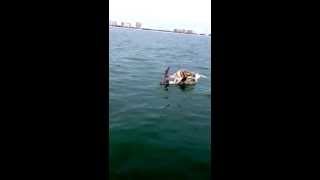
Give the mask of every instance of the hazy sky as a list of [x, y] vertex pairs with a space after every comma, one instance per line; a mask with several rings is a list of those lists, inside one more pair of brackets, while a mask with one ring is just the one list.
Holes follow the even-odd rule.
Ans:
[[211, 33], [211, 0], [109, 0], [109, 13], [110, 20], [133, 22], [137, 21], [142, 22], [142, 27], [158, 28], [172, 30], [175, 28], [181, 28], [194, 30], [198, 33]]

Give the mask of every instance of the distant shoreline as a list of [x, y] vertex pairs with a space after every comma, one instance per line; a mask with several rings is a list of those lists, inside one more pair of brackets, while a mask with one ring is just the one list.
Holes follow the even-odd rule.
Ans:
[[117, 25], [110, 25], [108, 26], [122, 28], [133, 29], [137, 29], [150, 31], [154, 31], [167, 32], [181, 34], [199, 35], [204, 36], [211, 36], [211, 34], [207, 34], [199, 33], [201, 34], [196, 33], [180, 32], [178, 32], [167, 30], [154, 29], [150, 28], [142, 28], [132, 27], [128, 27]]

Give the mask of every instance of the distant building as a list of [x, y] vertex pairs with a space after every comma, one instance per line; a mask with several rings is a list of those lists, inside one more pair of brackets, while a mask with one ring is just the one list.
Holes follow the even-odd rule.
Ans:
[[174, 29], [174, 32], [179, 33], [185, 33], [187, 31], [184, 29]]
[[126, 22], [122, 22], [121, 26], [124, 27], [131, 27], [131, 23]]
[[191, 30], [187, 30], [186, 33], [189, 34], [193, 34], [193, 31]]
[[139, 22], [136, 22], [136, 28], [141, 28], [142, 26], [143, 25]]
[[109, 25], [113, 26], [117, 26], [117, 21], [109, 21]]

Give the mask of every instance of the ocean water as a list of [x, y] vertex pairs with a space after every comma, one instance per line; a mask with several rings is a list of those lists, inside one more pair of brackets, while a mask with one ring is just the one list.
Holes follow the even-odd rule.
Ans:
[[[210, 156], [211, 152], [210, 145], [211, 103], [210, 82], [210, 37], [206, 36], [192, 35], [121, 28], [109, 27], [110, 42], [109, 59], [109, 137], [110, 180], [126, 179], [149, 180], [192, 179], [196, 180], [209, 179], [210, 175]], [[201, 79], [196, 86], [184, 88], [176, 86], [162, 87], [159, 83], [164, 71], [169, 65], [171, 73], [181, 68], [188, 69], [206, 75], [209, 79]]]

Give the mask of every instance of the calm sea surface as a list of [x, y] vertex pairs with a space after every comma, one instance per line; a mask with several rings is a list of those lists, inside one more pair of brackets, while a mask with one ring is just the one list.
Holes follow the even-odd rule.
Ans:
[[[109, 28], [110, 40], [109, 83], [109, 93], [110, 163], [110, 179], [114, 180], [121, 179], [153, 180], [184, 179], [205, 180], [210, 177], [210, 129], [211, 117], [210, 68], [210, 37], [206, 36], [180, 34], [119, 28]], [[198, 72], [209, 77], [209, 79], [201, 79], [196, 86], [184, 89], [170, 85], [167, 90], [159, 85], [163, 72], [170, 65], [170, 73], [182, 68]]]

